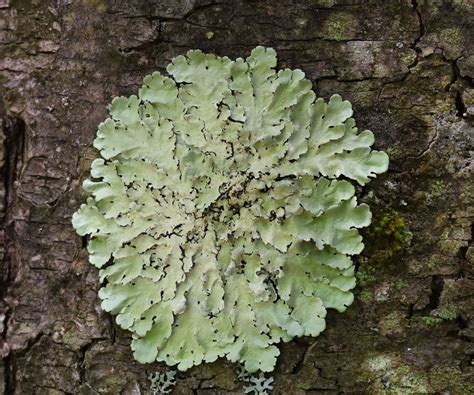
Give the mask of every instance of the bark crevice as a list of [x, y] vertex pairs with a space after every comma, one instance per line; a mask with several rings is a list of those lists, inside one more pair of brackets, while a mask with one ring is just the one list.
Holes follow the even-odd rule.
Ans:
[[24, 153], [24, 142], [25, 126], [24, 122], [21, 118], [4, 115], [2, 118], [2, 132], [4, 137], [3, 144], [4, 161], [1, 171], [2, 184], [4, 192], [1, 216], [1, 233], [3, 237], [3, 257], [1, 270], [0, 287], [0, 296], [5, 310], [4, 316], [1, 353], [3, 357], [4, 369], [4, 387], [6, 395], [15, 392], [16, 383], [15, 362], [7, 341], [8, 325], [12, 311], [12, 307], [8, 304], [8, 292], [15, 280], [16, 249], [15, 230], [15, 222], [13, 216], [13, 206], [15, 198], [15, 184], [18, 178]]

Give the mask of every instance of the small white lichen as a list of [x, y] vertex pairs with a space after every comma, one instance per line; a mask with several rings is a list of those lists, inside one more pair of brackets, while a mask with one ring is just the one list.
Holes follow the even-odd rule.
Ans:
[[262, 371], [258, 374], [252, 374], [245, 370], [245, 368], [241, 365], [237, 373], [238, 373], [238, 379], [245, 383], [244, 388], [244, 393], [253, 393], [257, 395], [265, 395], [270, 393], [273, 388], [273, 377], [266, 377]]
[[169, 371], [164, 373], [160, 372], [156, 372], [149, 375], [150, 384], [150, 388], [152, 395], [159, 395], [171, 393], [176, 383], [176, 371]]
[[264, 373], [261, 373], [257, 376], [251, 376], [248, 383], [244, 388], [244, 393], [253, 393], [257, 395], [264, 395], [269, 394], [273, 387], [273, 381], [274, 381], [273, 377], [265, 377]]

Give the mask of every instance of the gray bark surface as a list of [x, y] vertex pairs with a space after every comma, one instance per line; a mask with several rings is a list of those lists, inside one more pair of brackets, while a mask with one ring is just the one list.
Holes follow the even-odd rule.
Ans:
[[[474, 29], [474, 2], [470, 0], [361, 1], [357, 0], [178, 0], [168, 1], [126, 0], [0, 0], [0, 184], [0, 394], [140, 394], [149, 392], [148, 373], [166, 370], [161, 364], [141, 365], [133, 360], [128, 333], [121, 331], [99, 307], [97, 270], [88, 264], [83, 242], [74, 232], [69, 218], [86, 198], [80, 187], [97, 152], [91, 146], [98, 124], [107, 116], [107, 105], [114, 96], [135, 94], [144, 76], [155, 70], [163, 71], [171, 58], [193, 48], [233, 57], [246, 57], [255, 45], [273, 46], [279, 55], [279, 67], [301, 68], [313, 82], [318, 95], [326, 98], [337, 92], [353, 103], [357, 124], [376, 133], [376, 147], [390, 153], [390, 171], [365, 187], [363, 200], [371, 205], [374, 215], [372, 226], [364, 231], [366, 248], [358, 260], [358, 284], [355, 303], [344, 313], [329, 312], [326, 331], [317, 338], [300, 338], [282, 346], [276, 373], [274, 394], [407, 393], [474, 394], [474, 248], [473, 239]], [[174, 394], [222, 394], [243, 393], [232, 364], [221, 360], [179, 374]]]

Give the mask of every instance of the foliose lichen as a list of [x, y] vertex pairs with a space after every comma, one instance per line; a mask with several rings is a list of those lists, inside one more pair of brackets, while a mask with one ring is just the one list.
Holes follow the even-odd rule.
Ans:
[[343, 312], [353, 301], [354, 269], [350, 256], [362, 252], [363, 244], [357, 229], [369, 225], [371, 217], [368, 205], [358, 203], [350, 179], [364, 186], [370, 178], [387, 170], [388, 158], [384, 152], [370, 150], [375, 138], [370, 131], [357, 132], [350, 103], [335, 95], [327, 102], [316, 96], [302, 70], [275, 70], [277, 59], [273, 48], [256, 47], [247, 59], [232, 60], [195, 50], [174, 58], [167, 68], [169, 77], [156, 72], [146, 77], [137, 96], [115, 98], [110, 106], [110, 117], [100, 124], [94, 144], [102, 156], [91, 164], [91, 178], [83, 183], [84, 189], [91, 195], [73, 216], [73, 225], [80, 236], [88, 235], [89, 261], [100, 270], [102, 308], [116, 315], [117, 324], [132, 333], [132, 348], [136, 359], [142, 363], [162, 361], [181, 370], [222, 357], [243, 364], [248, 372], [273, 371], [279, 351], [275, 343], [299, 336], [316, 336], [324, 330], [327, 307]]

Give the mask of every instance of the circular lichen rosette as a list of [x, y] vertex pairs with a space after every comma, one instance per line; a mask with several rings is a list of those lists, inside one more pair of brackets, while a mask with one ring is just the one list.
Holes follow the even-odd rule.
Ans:
[[327, 307], [343, 312], [353, 300], [351, 289], [355, 286], [354, 267], [350, 256], [362, 252], [363, 244], [357, 229], [368, 225], [371, 217], [368, 205], [357, 203], [354, 186], [347, 179], [364, 184], [372, 177], [387, 170], [388, 158], [384, 152], [370, 150], [375, 138], [370, 131], [358, 132], [352, 114], [351, 104], [336, 94], [327, 102], [316, 96], [302, 70], [276, 70], [276, 52], [270, 48], [256, 47], [247, 59], [232, 60], [195, 50], [174, 58], [167, 68], [169, 77], [156, 72], [146, 77], [137, 96], [115, 98], [110, 106], [110, 117], [100, 124], [94, 144], [102, 156], [91, 164], [91, 180], [84, 181], [84, 189], [91, 195], [73, 216], [73, 224], [79, 236], [89, 235], [88, 249], [90, 262], [100, 270], [102, 308], [116, 315], [116, 324], [132, 333], [132, 349], [138, 362], [163, 361], [182, 370], [222, 357], [243, 363], [247, 371], [273, 371], [279, 351], [275, 344], [299, 336], [316, 336], [324, 330]]

